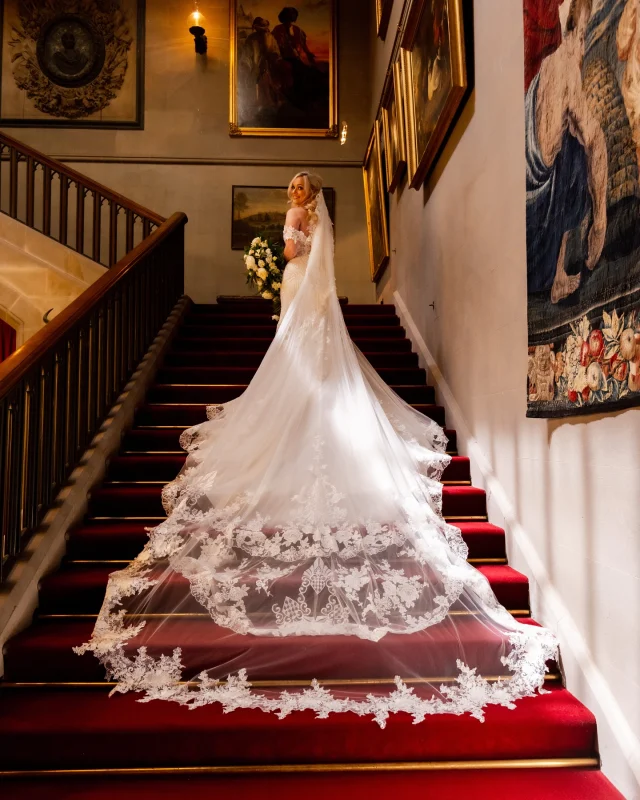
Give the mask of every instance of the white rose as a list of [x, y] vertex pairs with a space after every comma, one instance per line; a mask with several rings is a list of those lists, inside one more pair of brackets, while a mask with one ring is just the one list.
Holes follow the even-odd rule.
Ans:
[[267, 251], [268, 254], [266, 258], [266, 262], [269, 264], [271, 264], [273, 260], [271, 254], [270, 256], [269, 251]]
[[255, 246], [259, 244], [260, 243], [260, 239], [259, 237], [255, 237], [252, 241], [250, 245]]
[[268, 257], [272, 255], [272, 250], [269, 248], [268, 247], [266, 251]]
[[272, 292], [268, 291], [264, 291], [263, 293], [262, 291], [262, 297], [265, 299], [269, 300], [273, 299], [273, 295]]
[[259, 267], [263, 268], [264, 266], [265, 268], [265, 261], [261, 259], [258, 262]]
[[268, 273], [267, 270], [262, 267], [257, 270], [257, 275], [263, 280], [264, 280], [268, 277]]
[[250, 249], [249, 254], [250, 255], [254, 255], [255, 251], [254, 249]]
[[256, 265], [255, 258], [254, 260], [253, 256], [249, 255], [250, 256], [246, 256], [245, 261], [246, 264], [248, 269], [254, 269]]
[[272, 318], [272, 320], [277, 321], [279, 321], [279, 315], [273, 315]]
[[272, 288], [275, 290], [279, 290], [281, 287], [281, 283], [277, 282], [275, 282], [272, 284]]

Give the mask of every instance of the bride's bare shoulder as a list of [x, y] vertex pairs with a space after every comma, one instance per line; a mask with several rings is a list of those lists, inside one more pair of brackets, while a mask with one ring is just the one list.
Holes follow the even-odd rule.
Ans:
[[306, 223], [307, 213], [305, 209], [301, 207], [292, 207], [288, 209], [286, 216], [286, 225], [299, 229]]

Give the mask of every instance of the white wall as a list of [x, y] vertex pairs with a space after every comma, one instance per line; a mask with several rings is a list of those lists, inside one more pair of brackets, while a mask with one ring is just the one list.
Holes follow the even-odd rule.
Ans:
[[[510, 563], [531, 577], [535, 617], [559, 632], [568, 687], [596, 713], [604, 769], [629, 799], [639, 797], [640, 683], [640, 409], [555, 421], [526, 419], [526, 375], [527, 359], [523, 40], [522, 3], [518, 0], [475, 0], [475, 90], [437, 169], [423, 192], [403, 188], [391, 201], [391, 245], [396, 251], [378, 289], [386, 302], [403, 301], [416, 340], [425, 339], [424, 359], [430, 366], [453, 427], [458, 427], [460, 447], [472, 456], [475, 484], [487, 487], [491, 520], [507, 527]], [[378, 45], [374, 60], [374, 110], [386, 67], [389, 46]]]
[[[370, 280], [361, 162], [369, 131], [371, 90], [366, 68], [369, 62], [371, 5], [369, 0], [350, 0], [339, 4], [339, 119], [349, 122], [349, 138], [344, 147], [335, 139], [230, 138], [228, 134], [229, 104], [229, 0], [199, 0], [208, 38], [208, 56], [196, 56], [188, 26], [193, 4], [178, 0], [147, 0], [146, 33], [145, 130], [10, 128], [6, 132], [55, 157], [88, 160], [70, 165], [165, 216], [180, 209], [189, 215], [186, 237], [186, 291], [198, 302], [213, 302], [218, 293], [246, 293], [241, 252], [231, 250], [231, 185], [286, 185], [297, 169], [312, 166], [336, 192], [336, 232], [338, 289], [355, 302], [373, 302], [374, 290]], [[139, 163], [145, 159], [171, 159], [176, 164]], [[192, 164], [199, 159], [214, 160], [214, 165]]]

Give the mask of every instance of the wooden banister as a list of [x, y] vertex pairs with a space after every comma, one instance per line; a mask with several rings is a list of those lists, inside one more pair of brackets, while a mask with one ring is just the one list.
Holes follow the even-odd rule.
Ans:
[[63, 310], [4, 361], [0, 363], [0, 401], [43, 355], [48, 350], [56, 346], [69, 332], [94, 306], [104, 295], [153, 250], [169, 237], [175, 230], [184, 226], [188, 220], [183, 212], [176, 212], [165, 223], [139, 244], [119, 262], [115, 267], [104, 274]]
[[[110, 189], [104, 185], [54, 159], [7, 135], [0, 131], [0, 144], [15, 151], [19, 158], [31, 158], [35, 163], [48, 167], [51, 171], [65, 176], [72, 182], [83, 187], [92, 193], [98, 193], [104, 198], [115, 203], [132, 212], [142, 219], [146, 218], [158, 227], [165, 221], [164, 217]], [[11, 151], [8, 156], [3, 154], [3, 158], [11, 160]]]
[[[100, 259], [103, 229], [108, 235], [108, 265], [112, 268], [0, 365], [0, 579], [2, 581], [100, 426], [121, 391], [184, 291], [184, 228], [188, 217], [177, 212], [167, 220], [0, 132], [0, 179], [9, 178], [9, 214], [35, 229], [37, 217], [35, 171], [43, 167], [41, 232], [52, 236], [52, 206], [58, 205], [58, 224], [54, 226], [61, 245], [73, 239], [79, 252], [90, 243], [96, 260]], [[68, 237], [69, 183], [75, 183], [77, 192], [75, 236]], [[125, 254], [118, 260], [118, 213], [125, 211]], [[102, 225], [102, 203], [110, 204], [108, 222]], [[85, 214], [85, 197], [93, 194], [93, 211]], [[53, 174], [60, 176], [60, 193], [52, 193]], [[25, 192], [25, 219], [20, 219], [21, 189]], [[23, 160], [27, 166], [22, 176], [20, 165]], [[142, 239], [136, 243], [136, 228]], [[85, 222], [94, 228], [85, 231]]]

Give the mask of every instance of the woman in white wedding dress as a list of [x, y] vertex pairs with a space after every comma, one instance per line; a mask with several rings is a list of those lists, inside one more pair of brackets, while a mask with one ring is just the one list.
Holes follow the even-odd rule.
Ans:
[[180, 443], [189, 453], [184, 470], [162, 493], [168, 519], [152, 530], [145, 549], [127, 568], [110, 576], [105, 600], [90, 641], [76, 652], [94, 651], [117, 684], [115, 691], [143, 691], [145, 699], [171, 700], [191, 707], [216, 702], [228, 710], [251, 707], [283, 716], [295, 710], [312, 709], [320, 716], [344, 710], [374, 717], [382, 726], [391, 712], [406, 711], [418, 722], [431, 714], [468, 712], [481, 720], [486, 704], [507, 705], [542, 688], [547, 660], [556, 658], [557, 642], [549, 630], [519, 623], [498, 603], [486, 578], [466, 561], [467, 548], [459, 531], [442, 519], [440, 475], [449, 462], [443, 430], [391, 392], [350, 339], [336, 294], [332, 227], [317, 175], [298, 173], [289, 187], [292, 203], [284, 233], [288, 262], [282, 284], [282, 312], [275, 338], [247, 390], [232, 402], [208, 408], [208, 421], [184, 432]]

